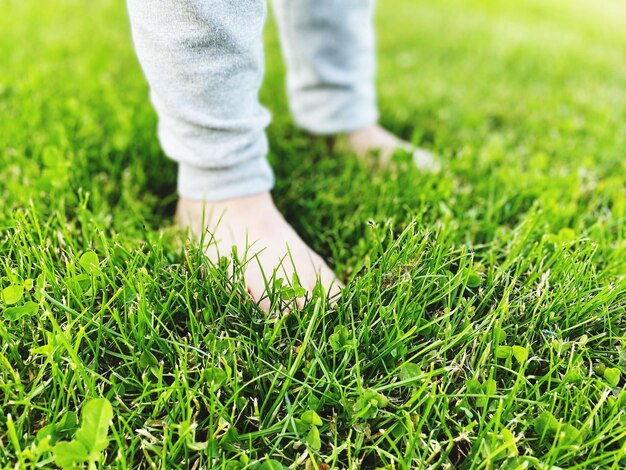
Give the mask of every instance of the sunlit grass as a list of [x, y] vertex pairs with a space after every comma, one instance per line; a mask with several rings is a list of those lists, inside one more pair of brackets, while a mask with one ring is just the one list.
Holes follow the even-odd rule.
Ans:
[[266, 316], [247, 299], [238, 275], [212, 265], [169, 226], [173, 210], [175, 166], [161, 154], [155, 135], [155, 119], [129, 37], [123, 3], [55, 0], [52, 4], [4, 2], [0, 22], [0, 175], [0, 465], [7, 468], [51, 467], [55, 450], [42, 442], [49, 429], [60, 442], [76, 439], [79, 418], [91, 398], [106, 398], [114, 407], [108, 447], [94, 464], [126, 468], [273, 468], [322, 464], [340, 468], [619, 468], [626, 464], [625, 320], [626, 294], [626, 33], [620, 28], [626, 9], [620, 1], [491, 2], [470, 0], [380, 2], [378, 16], [380, 44], [379, 86], [383, 123], [396, 132], [439, 153], [447, 163], [443, 175], [422, 175], [402, 162], [382, 173], [348, 155], [328, 155], [326, 147], [293, 128], [282, 91], [283, 70], [273, 27], [268, 29], [268, 76], [262, 97], [275, 116], [269, 132], [278, 183], [273, 195], [281, 209], [310, 245], [324, 255], [347, 285], [335, 307], [317, 295], [303, 311], [285, 317]]

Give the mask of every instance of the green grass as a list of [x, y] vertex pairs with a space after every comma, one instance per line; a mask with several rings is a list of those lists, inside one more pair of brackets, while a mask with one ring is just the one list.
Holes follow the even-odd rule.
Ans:
[[278, 182], [274, 193], [277, 203], [308, 243], [328, 259], [348, 285], [335, 308], [316, 298], [304, 311], [279, 319], [266, 317], [243, 295], [240, 280], [208, 265], [202, 255], [169, 228], [174, 205], [175, 166], [162, 155], [155, 137], [155, 116], [147, 100], [147, 88], [133, 54], [123, 2], [63, 0], [45, 2], [0, 0], [0, 283], [0, 466], [10, 468], [52, 467], [54, 458], [37, 432], [52, 423], [65, 440], [71, 439], [88, 400], [104, 396], [114, 407], [110, 441], [98, 464], [122, 468], [245, 468], [269, 468], [270, 459], [283, 465], [324, 463], [339, 468], [554, 468], [616, 468], [626, 466], [626, 310], [626, 7], [621, 0], [529, 0], [510, 2], [463, 0], [380, 2], [378, 18], [380, 46], [379, 85], [383, 124], [403, 136], [437, 151], [448, 164], [441, 176], [423, 175], [402, 165], [380, 174], [349, 155], [331, 155], [292, 126], [282, 91], [284, 71], [273, 26], [268, 29], [268, 73], [263, 95], [275, 118], [269, 131]]

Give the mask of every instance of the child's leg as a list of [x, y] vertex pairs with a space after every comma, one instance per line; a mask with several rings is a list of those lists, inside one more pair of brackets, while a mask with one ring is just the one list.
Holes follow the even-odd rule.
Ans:
[[168, 156], [179, 163], [178, 191], [180, 196], [195, 199], [222, 200], [268, 191], [273, 186], [273, 175], [266, 160], [267, 142], [264, 131], [270, 120], [268, 112], [259, 104], [257, 96], [263, 73], [263, 52], [261, 38], [266, 12], [263, 0], [212, 1], [190, 0], [127, 0], [136, 50], [150, 87], [152, 101], [159, 117], [158, 132], [162, 147]]
[[375, 50], [374, 29], [372, 24], [373, 0], [274, 0], [274, 7], [281, 34], [282, 47], [288, 66], [287, 84], [291, 110], [297, 125], [315, 134], [335, 134], [356, 131], [377, 122], [378, 118], [375, 87]]
[[297, 125], [315, 134], [345, 134], [349, 150], [364, 155], [378, 150], [383, 164], [399, 147], [415, 151], [414, 159], [419, 168], [430, 169], [436, 165], [432, 156], [423, 150], [415, 149], [378, 125], [378, 113], [375, 88], [375, 40], [373, 20], [374, 0], [273, 0], [281, 34], [282, 46], [288, 67], [287, 84], [291, 110]]
[[[258, 93], [263, 75], [263, 55], [262, 32], [266, 15], [265, 0], [179, 0], [172, 2], [161, 0], [128, 0], [133, 36], [138, 56], [150, 86], [152, 100], [159, 117], [159, 138], [166, 154], [179, 163], [178, 190], [180, 196], [178, 218], [182, 225], [190, 227], [196, 235], [207, 229], [214, 234], [218, 244], [206, 253], [215, 258], [217, 247], [221, 255], [229, 255], [235, 245], [241, 257], [248, 243], [253, 244], [252, 254], [259, 252], [258, 263], [251, 261], [246, 272], [246, 282], [254, 298], [260, 301], [264, 292], [264, 281], [261, 269], [269, 276], [285, 254], [287, 245], [304, 288], [312, 289], [318, 272], [328, 287], [335, 276], [322, 260], [307, 247], [276, 210], [269, 192], [273, 184], [273, 174], [266, 160], [267, 146], [265, 128], [269, 122], [269, 115], [258, 101]], [[290, 278], [294, 268], [288, 259], [284, 264], [284, 275]], [[268, 308], [267, 301], [262, 306]]]

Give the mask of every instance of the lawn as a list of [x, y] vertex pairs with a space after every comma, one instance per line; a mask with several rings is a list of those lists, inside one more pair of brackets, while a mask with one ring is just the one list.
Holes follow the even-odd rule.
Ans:
[[347, 285], [335, 307], [317, 294], [304, 310], [285, 316], [266, 316], [245, 296], [239, 274], [229, 275], [225, 265], [213, 266], [171, 226], [175, 200], [175, 165], [164, 157], [156, 140], [156, 120], [132, 47], [122, 0], [0, 1], [0, 468], [42, 468], [90, 461], [92, 468], [416, 468], [617, 468], [626, 466], [626, 139], [626, 4], [621, 0], [527, 0], [511, 2], [479, 0], [389, 0], [379, 2], [379, 89], [383, 125], [439, 154], [446, 164], [442, 175], [422, 175], [402, 161], [382, 172], [350, 155], [327, 153], [326, 146], [294, 128], [283, 91], [284, 71], [272, 22], [267, 29], [267, 77], [262, 98], [275, 116], [269, 131], [278, 183], [273, 193], [278, 205], [310, 245], [324, 255]]

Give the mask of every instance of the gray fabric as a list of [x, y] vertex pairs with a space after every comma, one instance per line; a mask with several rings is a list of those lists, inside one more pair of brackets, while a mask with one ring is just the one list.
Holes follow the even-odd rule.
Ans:
[[357, 130], [378, 120], [375, 91], [375, 50], [373, 19], [373, 0], [274, 0], [273, 4], [280, 32], [282, 49], [287, 63], [287, 82], [291, 111], [297, 124], [303, 128], [315, 134], [333, 134]]
[[[179, 163], [178, 190], [180, 196], [196, 199], [219, 200], [245, 196], [269, 190], [274, 184], [273, 174], [266, 158], [268, 147], [265, 129], [271, 120], [269, 114], [259, 102], [258, 95], [264, 72], [264, 61], [262, 36], [267, 10], [265, 0], [127, 0], [136, 51], [150, 86], [151, 99], [159, 117], [158, 135], [165, 154]], [[314, 133], [331, 134], [355, 130], [377, 121], [377, 113], [374, 86], [374, 42], [372, 22], [373, 0], [275, 0], [274, 4], [288, 70], [288, 88], [291, 110], [298, 125]]]

